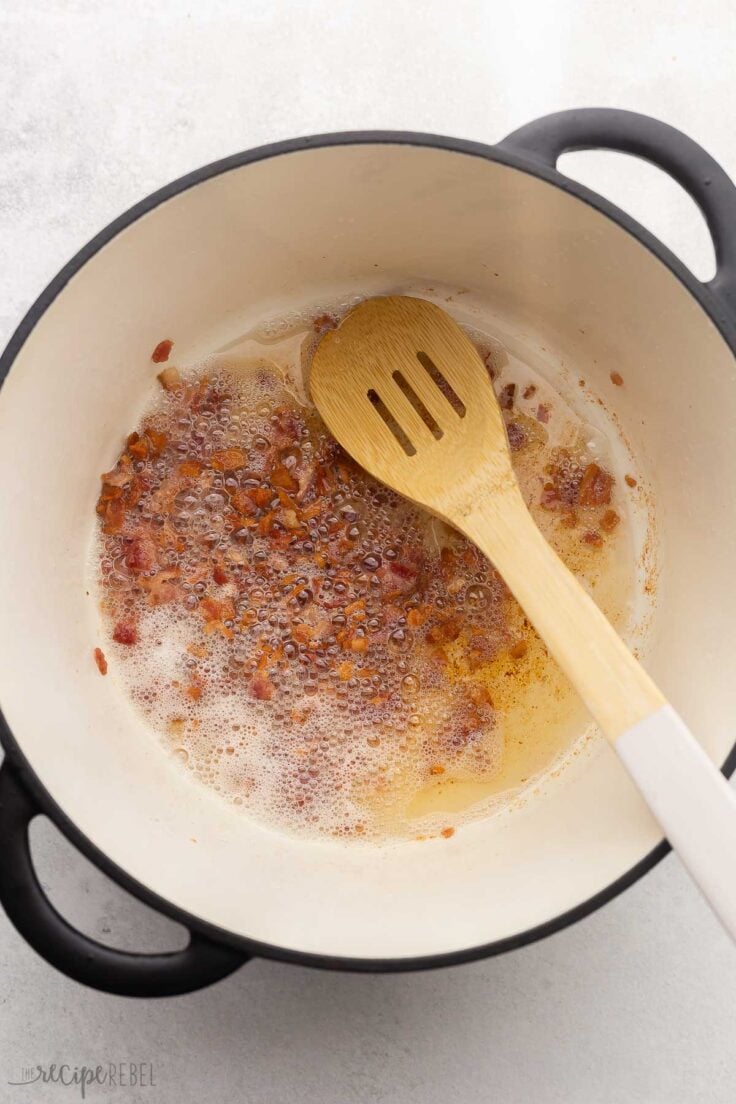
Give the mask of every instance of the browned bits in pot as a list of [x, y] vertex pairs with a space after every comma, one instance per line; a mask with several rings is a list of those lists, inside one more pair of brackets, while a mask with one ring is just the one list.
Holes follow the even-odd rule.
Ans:
[[536, 394], [537, 388], [535, 384], [528, 384], [523, 393], [523, 398], [527, 400], [532, 398]]
[[623, 378], [618, 371], [612, 371], [610, 375], [611, 382], [616, 386], [622, 386], [624, 382]]
[[549, 421], [550, 415], [550, 408], [548, 404], [539, 404], [536, 413], [536, 417], [539, 422], [546, 425]]
[[632, 475], [626, 474], [624, 478], [627, 485], [632, 488], [636, 487], [638, 485], [638, 481]]
[[596, 548], [601, 547], [603, 543], [603, 539], [598, 531], [594, 530], [586, 530], [583, 534], [581, 539], [586, 544]]
[[108, 670], [108, 666], [106, 658], [102, 650], [98, 646], [94, 650], [93, 654], [96, 665], [101, 675], [106, 675]]
[[525, 657], [528, 652], [528, 644], [526, 640], [519, 640], [510, 647], [509, 654], [514, 660], [519, 660]]
[[443, 828], [440, 833], [443, 838], [448, 839], [455, 835], [455, 828], [449, 826]]
[[151, 355], [151, 359], [153, 363], [162, 363], [168, 361], [173, 345], [173, 341], [169, 339], [164, 339], [157, 344]]

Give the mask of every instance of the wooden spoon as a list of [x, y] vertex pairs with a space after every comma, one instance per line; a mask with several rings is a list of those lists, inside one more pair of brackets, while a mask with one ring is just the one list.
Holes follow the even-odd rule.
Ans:
[[667, 836], [729, 932], [736, 938], [736, 795], [587, 593], [541, 535], [525, 504], [512, 467], [504, 422], [486, 369], [473, 343], [440, 307], [413, 297], [385, 297], [364, 301], [322, 339], [313, 360], [309, 385], [317, 408], [334, 437], [369, 473], [462, 531], [495, 565], [551, 652], [622, 759]]

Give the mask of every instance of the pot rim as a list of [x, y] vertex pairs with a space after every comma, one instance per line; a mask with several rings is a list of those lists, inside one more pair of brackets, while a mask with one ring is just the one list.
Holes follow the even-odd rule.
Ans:
[[[240, 152], [200, 167], [161, 187], [122, 213], [84, 245], [47, 285], [17, 326], [0, 358], [0, 389], [30, 334], [71, 278], [96, 254], [122, 231], [169, 199], [222, 173], [267, 159], [304, 150], [353, 145], [404, 145], [434, 148], [482, 158], [537, 177], [584, 202], [624, 229], [670, 270], [704, 310], [736, 357], [736, 326], [724, 314], [722, 302], [659, 239], [608, 200], [543, 163], [504, 144], [493, 146], [483, 143], [420, 132], [384, 130], [331, 132], [281, 141]], [[77, 828], [36, 776], [0, 710], [0, 743], [39, 808], [78, 849], [103, 872], [138, 899], [192, 931], [250, 955], [311, 967], [348, 971], [393, 973], [464, 964], [499, 954], [536, 942], [577, 922], [621, 894], [655, 866], [672, 849], [664, 839], [629, 870], [593, 896], [548, 921], [505, 938], [458, 951], [413, 957], [383, 958], [361, 958], [301, 952], [243, 937], [207, 922], [167, 901], [126, 873]], [[728, 778], [736, 768], [736, 743], [721, 768]]]

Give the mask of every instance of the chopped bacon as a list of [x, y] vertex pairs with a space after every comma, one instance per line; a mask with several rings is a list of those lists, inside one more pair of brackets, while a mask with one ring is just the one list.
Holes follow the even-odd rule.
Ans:
[[609, 509], [602, 515], [600, 522], [600, 527], [605, 533], [609, 533], [613, 532], [620, 522], [620, 517], [615, 510]]
[[527, 443], [528, 439], [526, 431], [522, 425], [517, 422], [509, 422], [506, 428], [510, 447], [512, 451], [520, 451]]
[[201, 462], [191, 459], [187, 459], [178, 465], [178, 473], [185, 478], [195, 478], [199, 476], [203, 470]]
[[287, 491], [296, 492], [299, 488], [299, 482], [291, 473], [287, 467], [283, 465], [279, 465], [272, 472], [270, 478], [271, 483], [276, 487], [285, 489]]
[[173, 341], [169, 339], [164, 339], [157, 344], [151, 355], [152, 362], [157, 363], [162, 363], [167, 361], [171, 352], [173, 345]]
[[454, 642], [459, 636], [462, 630], [462, 625], [461, 618], [456, 615], [450, 615], [443, 620], [438, 622], [430, 627], [426, 635], [427, 642], [434, 644], [442, 644]]
[[125, 556], [126, 567], [134, 574], [139, 574], [150, 571], [156, 565], [156, 553], [155, 548], [150, 538], [137, 536], [130, 541]]
[[147, 437], [134, 432], [127, 437], [126, 446], [127, 450], [130, 455], [139, 460], [146, 459], [149, 453], [150, 443]]
[[586, 466], [579, 485], [577, 501], [581, 507], [606, 505], [610, 503], [613, 483], [613, 477], [595, 463], [591, 463]]
[[325, 313], [316, 317], [312, 322], [312, 327], [315, 332], [320, 334], [336, 328], [337, 324], [337, 320], [332, 314]]
[[176, 599], [180, 592], [176, 581], [181, 573], [173, 568], [162, 571], [151, 577], [141, 576], [139, 580], [140, 585], [148, 592], [149, 603], [154, 606], [165, 604]]
[[178, 370], [174, 367], [168, 367], [158, 374], [158, 379], [162, 386], [167, 391], [172, 391], [176, 390], [182, 386], [182, 378]]
[[235, 617], [235, 612], [233, 604], [231, 600], [227, 598], [221, 599], [210, 596], [204, 596], [199, 603], [199, 610], [206, 622], [231, 620]]
[[586, 544], [595, 547], [600, 547], [603, 543], [603, 539], [597, 530], [588, 530], [583, 533], [581, 540]]
[[264, 671], [257, 671], [254, 675], [251, 681], [250, 688], [252, 697], [258, 700], [271, 700], [274, 692], [274, 686]]
[[214, 453], [211, 458], [211, 464], [214, 469], [221, 472], [238, 470], [245, 467], [246, 463], [246, 456], [242, 449], [236, 448], [228, 448]]
[[94, 660], [101, 675], [106, 675], [108, 670], [108, 666], [106, 658], [102, 650], [98, 647], [96, 647], [93, 652]]
[[513, 408], [516, 391], [516, 383], [510, 383], [505, 385], [502, 389], [498, 399], [501, 409], [508, 410]]
[[216, 584], [223, 585], [229, 581], [229, 577], [227, 573], [220, 565], [216, 565], [213, 571], [213, 579]]
[[138, 634], [135, 624], [130, 620], [121, 620], [115, 626], [113, 633], [113, 639], [118, 643], [129, 646], [135, 645], [138, 640]]
[[537, 410], [536, 415], [537, 421], [543, 424], [547, 424], [549, 422], [550, 414], [550, 408], [548, 404], [539, 404]]

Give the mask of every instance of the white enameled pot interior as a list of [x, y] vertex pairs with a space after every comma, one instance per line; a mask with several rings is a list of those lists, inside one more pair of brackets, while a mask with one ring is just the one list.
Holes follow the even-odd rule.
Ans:
[[4, 535], [1, 565], [0, 701], [15, 738], [43, 785], [81, 831], [129, 875], [185, 911], [237, 934], [298, 951], [367, 958], [429, 955], [460, 950], [522, 933], [582, 903], [626, 873], [656, 845], [661, 835], [612, 752], [601, 743], [566, 771], [559, 784], [517, 813], [468, 826], [451, 839], [378, 848], [302, 841], [265, 829], [204, 790], [170, 760], [121, 695], [113, 674], [101, 679], [90, 656], [100, 634], [94, 596], [86, 593], [87, 567], [99, 473], [110, 467], [155, 383], [150, 351], [162, 336], [175, 338], [177, 358], [188, 361], [237, 337], [256, 321], [337, 293], [387, 289], [424, 279], [468, 288], [508, 325], [584, 369], [591, 387], [612, 396], [609, 371], [620, 370], [627, 384], [614, 395], [616, 414], [655, 492], [661, 553], [659, 594], [647, 665], [717, 763], [723, 762], [733, 743], [736, 684], [724, 668], [736, 649], [736, 612], [730, 574], [736, 555], [736, 459], [731, 431], [736, 419], [733, 356], [701, 307], [663, 263], [607, 216], [533, 175], [465, 153], [425, 147], [373, 143], [299, 150], [229, 170], [176, 195], [127, 227], [81, 268], [43, 315], [21, 350], [0, 395], [0, 504]]

